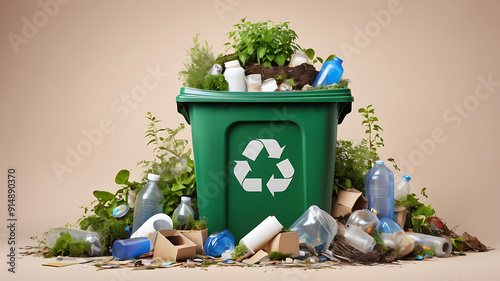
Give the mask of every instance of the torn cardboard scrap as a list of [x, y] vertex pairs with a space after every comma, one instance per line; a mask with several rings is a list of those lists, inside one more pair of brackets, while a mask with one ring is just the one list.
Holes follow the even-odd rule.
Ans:
[[351, 188], [347, 190], [339, 190], [336, 200], [333, 201], [331, 215], [336, 218], [347, 215], [351, 213], [355, 210], [360, 210], [364, 208], [368, 202], [367, 198], [361, 194], [363, 193], [355, 188]]

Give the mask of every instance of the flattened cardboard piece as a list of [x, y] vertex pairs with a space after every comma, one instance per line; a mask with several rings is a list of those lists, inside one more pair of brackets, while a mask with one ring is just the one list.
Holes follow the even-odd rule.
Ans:
[[258, 252], [254, 254], [251, 258], [243, 260], [242, 262], [248, 264], [254, 264], [258, 263], [264, 259], [268, 257], [269, 257], [268, 253], [263, 250], [259, 250]]
[[300, 254], [299, 245], [299, 239], [298, 232], [283, 232], [276, 235], [269, 243], [264, 246], [263, 250], [268, 253], [274, 252], [274, 251], [283, 253], [284, 254]]
[[203, 248], [203, 246], [208, 237], [208, 229], [203, 229], [205, 230], [181, 230], [180, 233], [196, 244], [197, 248], [196, 249], [196, 254], [203, 255], [205, 255]]
[[402, 229], [404, 229], [404, 225], [406, 220], [406, 218], [409, 212], [405, 207], [401, 206], [394, 206], [394, 217], [395, 221], [399, 224]]
[[183, 261], [189, 259], [194, 259], [196, 252], [196, 244], [181, 234], [178, 230], [169, 229], [167, 230], [160, 230], [156, 232], [156, 240], [154, 253], [153, 255], [153, 259], [159, 257], [165, 260], [171, 258], [177, 261]]
[[341, 190], [338, 192], [338, 196], [335, 201], [332, 205], [332, 211], [331, 213], [333, 217], [337, 217], [344, 216], [350, 213], [355, 210], [360, 210], [364, 208], [368, 202], [367, 198], [361, 194], [363, 193], [355, 188], [351, 188], [347, 190]]

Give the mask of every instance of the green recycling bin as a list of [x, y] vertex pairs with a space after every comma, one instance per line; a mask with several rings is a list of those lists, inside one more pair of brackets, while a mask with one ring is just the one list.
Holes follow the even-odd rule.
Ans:
[[200, 217], [206, 217], [210, 233], [229, 229], [238, 241], [268, 216], [273, 214], [286, 229], [311, 205], [316, 205], [329, 213], [331, 209], [337, 127], [351, 110], [353, 98], [348, 88], [328, 90], [277, 92], [223, 92], [186, 88], [181, 88], [180, 93], [176, 98], [178, 110], [191, 126], [197, 185], [198, 204]]

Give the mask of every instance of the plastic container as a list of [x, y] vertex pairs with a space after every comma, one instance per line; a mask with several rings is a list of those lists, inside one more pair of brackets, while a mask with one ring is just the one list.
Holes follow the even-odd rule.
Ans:
[[[172, 219], [167, 215], [163, 213], [159, 213], [154, 215], [145, 222], [137, 231], [132, 234], [130, 238], [144, 237], [147, 238], [152, 234], [159, 230], [166, 229], [173, 229], [173, 224]], [[150, 248], [151, 252], [154, 248], [154, 243], [151, 243]], [[155, 239], [157, 238], [152, 238]]]
[[218, 64], [214, 64], [211, 68], [207, 73], [209, 75], [213, 75], [222, 74], [222, 66]]
[[53, 228], [48, 234], [45, 241], [45, 245], [50, 248], [54, 247], [58, 238], [60, 238], [61, 233], [68, 232], [73, 239], [78, 242], [83, 241], [87, 241], [87, 248], [86, 250], [89, 256], [98, 256], [102, 254], [103, 249], [102, 242], [103, 242], [102, 237], [99, 233], [95, 232], [65, 227]]
[[287, 83], [281, 83], [279, 86], [279, 91], [291, 91], [293, 90], [293, 86], [291, 84]]
[[385, 166], [383, 161], [376, 161], [374, 166], [368, 172], [365, 177], [365, 186], [366, 196], [368, 200], [368, 209], [374, 209], [378, 212], [377, 217], [380, 219], [386, 217], [393, 219], [394, 215], [394, 176], [391, 170]]
[[380, 222], [376, 215], [373, 211], [365, 210], [357, 210], [350, 215], [346, 223], [346, 227], [354, 226], [359, 228], [365, 232], [370, 235], [374, 232], [378, 231], [380, 226]]
[[180, 205], [175, 209], [172, 215], [172, 218], [174, 225], [178, 225], [177, 224], [181, 225], [193, 219], [194, 219], [194, 214], [193, 210], [191, 206], [191, 198], [187, 196], [182, 196]]
[[312, 86], [315, 87], [335, 84], [339, 81], [342, 76], [344, 70], [342, 64], [343, 60], [337, 57], [333, 58], [335, 59], [324, 62], [324, 63], [315, 80]]
[[263, 248], [270, 240], [280, 232], [283, 227], [280, 223], [275, 216], [269, 216], [258, 225], [250, 232], [241, 239], [239, 243], [245, 244], [250, 252], [254, 254], [259, 250]]
[[228, 250], [230, 251], [234, 250], [235, 246], [235, 240], [233, 236], [230, 231], [226, 229], [224, 231], [210, 235], [205, 242], [203, 249], [206, 255], [213, 257], [220, 257], [224, 252]]
[[304, 63], [308, 63], [309, 61], [309, 59], [307, 55], [303, 52], [299, 50], [298, 50], [293, 54], [292, 54], [289, 65], [291, 67], [295, 67]]
[[133, 228], [132, 233], [136, 232], [142, 225], [145, 222], [154, 215], [159, 213], [163, 213], [163, 206], [162, 201], [164, 200], [164, 196], [159, 187], [158, 184], [160, 177], [159, 175], [152, 174], [148, 174], [148, 182], [145, 187], [141, 190], [137, 196], [135, 207], [134, 214]]
[[308, 208], [291, 226], [289, 230], [298, 232], [300, 242], [306, 242], [312, 245], [317, 252], [326, 250], [334, 238], [337, 233], [338, 228], [336, 220], [328, 213], [324, 211], [317, 206], [313, 205]]
[[337, 126], [351, 110], [352, 97], [349, 89], [280, 92], [279, 94], [260, 92], [227, 92], [182, 88], [177, 100], [178, 110], [191, 126], [197, 186], [197, 195], [200, 217], [207, 217], [208, 227], [211, 232], [229, 229], [238, 241], [269, 215], [273, 215], [286, 227], [291, 225], [309, 206], [314, 205], [330, 212], [331, 206], [337, 132]]
[[348, 226], [350, 227], [347, 227], [344, 234], [344, 238], [355, 248], [364, 253], [366, 253], [373, 250], [376, 243], [373, 237], [365, 232], [361, 229], [357, 227], [353, 226]]
[[112, 216], [116, 218], [120, 218], [127, 214], [130, 209], [131, 208], [127, 205], [129, 204], [124, 204], [115, 208], [112, 212]]
[[138, 257], [142, 255], [150, 252], [150, 243], [149, 239], [142, 237], [138, 237], [136, 238], [131, 238], [122, 240], [118, 240], [113, 243], [112, 250], [112, 254], [115, 260], [122, 261]]
[[247, 88], [245, 80], [245, 73], [244, 69], [240, 65], [239, 60], [233, 60], [224, 63], [225, 67], [224, 76], [227, 82], [229, 87], [229, 91], [234, 92], [246, 92]]
[[390, 249], [398, 249], [398, 257], [403, 257], [407, 255], [412, 252], [415, 246], [415, 240], [409, 236], [404, 232], [399, 232], [395, 234], [383, 233], [380, 235], [383, 243]]
[[398, 232], [403, 231], [399, 224], [398, 224], [394, 221], [392, 219], [385, 217], [387, 218], [384, 218], [380, 219], [380, 230], [382, 233], [386, 233], [395, 234]]
[[409, 183], [411, 179], [412, 178], [405, 174], [404, 176], [396, 181], [394, 185], [394, 198], [395, 200], [399, 200], [408, 195], [410, 191], [410, 187]]
[[261, 91], [261, 87], [262, 79], [260, 74], [249, 74], [251, 75], [247, 75], [246, 78], [247, 88], [248, 92], [259, 92]]
[[262, 82], [261, 89], [264, 92], [272, 92], [279, 88], [278, 87], [276, 80], [274, 78], [271, 78], [267, 79]]
[[452, 244], [450, 239], [434, 236], [419, 233], [407, 232], [407, 235], [414, 239], [416, 244], [420, 246], [434, 248], [435, 256], [440, 257], [446, 257], [450, 255], [452, 250]]

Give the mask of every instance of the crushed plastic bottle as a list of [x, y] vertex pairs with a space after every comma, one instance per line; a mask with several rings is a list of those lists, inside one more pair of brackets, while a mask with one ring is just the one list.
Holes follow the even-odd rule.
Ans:
[[368, 200], [368, 208], [377, 210], [377, 217], [381, 219], [385, 217], [393, 219], [394, 215], [394, 176], [391, 170], [385, 166], [383, 161], [376, 161], [374, 166], [368, 172], [365, 177], [365, 186], [366, 196]]
[[211, 257], [220, 257], [224, 252], [228, 250], [232, 251], [235, 247], [235, 240], [233, 236], [230, 231], [226, 229], [224, 231], [210, 235], [205, 242], [203, 249], [205, 254]]
[[396, 181], [394, 185], [394, 198], [395, 200], [399, 200], [403, 198], [408, 195], [410, 191], [410, 187], [409, 183], [411, 179], [412, 178], [405, 174], [404, 176]]
[[317, 252], [326, 250], [337, 234], [338, 228], [336, 221], [332, 216], [315, 205], [312, 205], [294, 222], [290, 228], [291, 231], [297, 231], [299, 235], [299, 242], [306, 242], [312, 245]]

